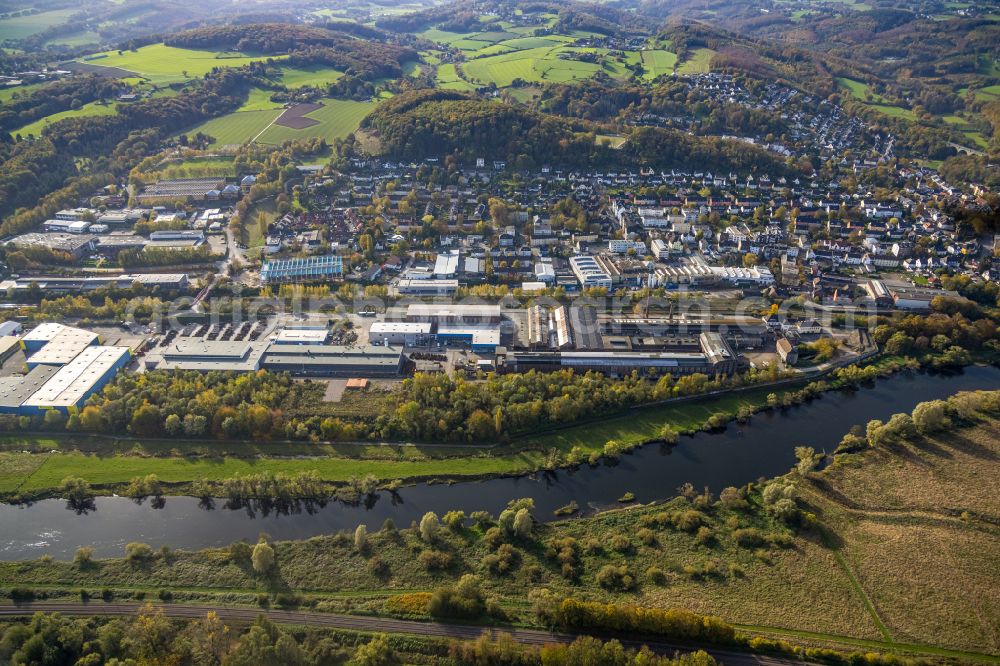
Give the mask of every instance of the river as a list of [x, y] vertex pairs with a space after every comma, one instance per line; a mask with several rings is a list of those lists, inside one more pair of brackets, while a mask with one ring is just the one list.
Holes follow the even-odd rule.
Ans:
[[370, 530], [378, 529], [387, 517], [403, 528], [430, 510], [440, 514], [453, 509], [499, 512], [511, 499], [531, 496], [536, 502], [535, 516], [542, 520], [552, 519], [554, 510], [575, 501], [584, 512], [615, 505], [619, 497], [630, 491], [640, 503], [670, 497], [683, 482], [718, 493], [722, 488], [784, 473], [794, 464], [794, 447], [809, 444], [819, 451], [832, 452], [843, 435], [855, 424], [864, 426], [872, 418], [886, 419], [894, 413], [911, 411], [920, 401], [944, 398], [963, 390], [1000, 389], [1000, 368], [975, 366], [956, 374], [903, 373], [855, 391], [831, 392], [807, 404], [756, 415], [748, 425], [730, 424], [726, 431], [683, 437], [676, 446], [649, 445], [622, 457], [617, 463], [547, 474], [464, 483], [425, 485], [403, 488], [396, 495], [382, 493], [364, 505], [352, 506], [333, 501], [288, 512], [244, 508], [230, 509], [220, 500], [208, 509], [193, 497], [167, 497], [160, 507], [148, 501], [138, 504], [129, 498], [97, 497], [92, 510], [82, 514], [70, 509], [65, 501], [53, 499], [26, 505], [0, 505], [0, 560], [32, 559], [45, 554], [69, 560], [78, 546], [92, 546], [99, 557], [122, 555], [125, 543], [136, 541], [185, 549], [221, 546], [242, 539], [255, 541], [260, 531], [280, 540], [301, 539], [367, 524]]

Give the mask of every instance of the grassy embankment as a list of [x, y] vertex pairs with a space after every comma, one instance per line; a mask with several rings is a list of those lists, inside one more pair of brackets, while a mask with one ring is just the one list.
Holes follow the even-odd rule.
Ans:
[[[11, 435], [0, 438], [0, 495], [21, 492], [35, 493], [54, 490], [67, 475], [76, 475], [107, 491], [137, 475], [155, 474], [165, 483], [182, 484], [199, 479], [219, 480], [262, 471], [293, 473], [316, 470], [326, 482], [344, 482], [370, 473], [381, 479], [471, 478], [524, 473], [544, 467], [553, 449], [563, 456], [577, 446], [587, 454], [601, 451], [607, 441], [614, 439], [631, 445], [656, 439], [662, 426], [668, 423], [678, 431], [698, 431], [712, 415], [721, 412], [735, 413], [740, 407], [760, 408], [765, 405], [768, 388], [628, 412], [598, 421], [524, 437], [496, 447], [438, 447], [418, 444], [393, 446], [338, 444], [315, 444], [195, 442], [180, 440], [158, 442], [55, 437], [40, 438]], [[377, 394], [369, 397], [383, 401], [391, 397]]]
[[[468, 572], [481, 575], [485, 589], [516, 623], [534, 622], [526, 597], [532, 589], [547, 588], [555, 594], [660, 608], [681, 607], [717, 615], [747, 631], [818, 645], [916, 653], [971, 662], [1000, 663], [997, 617], [1000, 612], [1000, 574], [994, 554], [1000, 551], [1000, 506], [993, 491], [1000, 482], [1000, 420], [981, 417], [978, 424], [840, 457], [828, 470], [785, 477], [796, 485], [800, 508], [814, 516], [791, 528], [763, 507], [760, 486], [750, 491], [748, 508], [680, 497], [661, 505], [634, 507], [583, 519], [536, 526], [531, 537], [505, 537], [510, 568], [499, 574], [485, 556], [502, 551], [478, 525], [445, 530], [430, 544], [414, 530], [371, 532], [368, 547], [359, 551], [346, 533], [275, 545], [278, 565], [269, 576], [261, 576], [227, 550], [173, 553], [136, 562], [102, 560], [84, 566], [43, 560], [0, 564], [0, 586], [29, 588], [56, 597], [76, 596], [81, 588], [96, 595], [103, 588], [120, 597], [151, 596], [166, 588], [177, 601], [212, 598], [222, 603], [257, 603], [263, 593], [324, 610], [426, 617], [427, 592]], [[600, 584], [598, 574], [608, 564], [621, 568], [636, 580], [630, 590]], [[569, 538], [559, 545], [575, 553], [566, 572], [549, 545]], [[446, 567], [428, 567], [419, 555], [432, 550], [444, 554]]]

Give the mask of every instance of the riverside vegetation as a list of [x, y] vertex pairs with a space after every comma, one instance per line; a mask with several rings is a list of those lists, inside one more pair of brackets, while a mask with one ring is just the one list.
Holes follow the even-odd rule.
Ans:
[[[990, 491], [1000, 479], [1000, 439], [1000, 391], [961, 393], [947, 400], [920, 404], [914, 411], [848, 434], [830, 466], [818, 471], [820, 456], [806, 446], [796, 451], [799, 462], [786, 476], [723, 490], [718, 497], [685, 485], [674, 499], [659, 504], [629, 507], [578, 520], [539, 525], [531, 516], [532, 500], [516, 500], [499, 515], [453, 511], [439, 517], [431, 512], [406, 529], [391, 524], [296, 542], [273, 542], [264, 534], [257, 544], [237, 543], [228, 548], [186, 552], [130, 544], [124, 558], [99, 560], [82, 550], [74, 562], [41, 560], [0, 564], [0, 584], [20, 597], [62, 598], [83, 595], [125, 599], [218, 600], [232, 603], [313, 607], [317, 611], [358, 612], [421, 618], [438, 617], [501, 623], [516, 622], [591, 631], [628, 627], [641, 633], [688, 640], [734, 642], [759, 650], [788, 651], [785, 637], [814, 644], [985, 659], [1000, 653], [989, 619], [1000, 609], [1000, 582], [992, 556], [998, 547], [996, 502]], [[689, 622], [687, 614], [720, 613], [721, 619]], [[935, 612], [925, 614], [914, 604], [930, 604]], [[689, 611], [627, 610], [685, 608]]]

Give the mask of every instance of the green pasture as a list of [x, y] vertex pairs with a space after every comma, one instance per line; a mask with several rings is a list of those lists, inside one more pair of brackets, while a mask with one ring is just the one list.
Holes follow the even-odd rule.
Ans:
[[[241, 53], [232, 53], [171, 47], [160, 43], [142, 47], [134, 51], [109, 51], [88, 58], [80, 61], [93, 66], [118, 68], [134, 73], [160, 85], [181, 82], [202, 77], [216, 67], [238, 67], [266, 58], [249, 56]], [[275, 59], [285, 57], [276, 55]]]
[[657, 49], [658, 50], [645, 50], [641, 52], [641, 59], [644, 70], [643, 77], [650, 80], [654, 79], [661, 75], [668, 74], [673, 72], [677, 62], [677, 55], [669, 51]]
[[324, 99], [322, 102], [324, 106], [306, 115], [320, 123], [304, 129], [295, 129], [278, 125], [272, 125], [261, 134], [257, 141], [264, 144], [280, 144], [286, 141], [313, 138], [323, 138], [331, 142], [337, 138], [342, 138], [357, 129], [362, 119], [374, 109], [376, 103], [345, 100]]
[[213, 147], [229, 145], [242, 145], [252, 140], [282, 113], [281, 109], [246, 111], [235, 112], [207, 121], [182, 133], [191, 136], [201, 132], [214, 138]]
[[466, 91], [476, 90], [474, 86], [465, 81], [458, 75], [455, 64], [451, 63], [438, 64], [435, 80], [439, 88]]
[[345, 73], [329, 67], [312, 66], [300, 68], [285, 67], [281, 68], [280, 83], [290, 89], [307, 86], [321, 88], [328, 86], [342, 77]]
[[694, 50], [691, 56], [677, 68], [677, 74], [693, 74], [706, 73], [710, 71], [710, 63], [711, 59], [717, 52], [707, 48], [699, 48]]
[[104, 104], [97, 102], [91, 102], [78, 108], [56, 113], [14, 130], [9, 134], [14, 135], [20, 134], [24, 137], [31, 135], [38, 137], [42, 135], [42, 130], [49, 125], [67, 118], [106, 116], [117, 114], [117, 107], [115, 103]]
[[0, 20], [0, 41], [25, 39], [52, 27], [67, 22], [71, 15], [79, 10], [75, 8], [69, 8], [44, 12], [23, 16], [13, 17]]

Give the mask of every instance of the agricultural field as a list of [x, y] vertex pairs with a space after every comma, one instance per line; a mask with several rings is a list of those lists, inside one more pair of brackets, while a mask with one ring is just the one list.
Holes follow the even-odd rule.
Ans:
[[0, 20], [0, 41], [25, 39], [54, 26], [66, 23], [71, 16], [79, 10], [75, 9], [61, 9], [23, 16], [13, 17]]
[[283, 108], [283, 104], [271, 101], [270, 98], [273, 93], [268, 90], [258, 88], [254, 88], [249, 91], [247, 101], [236, 111], [240, 112], [251, 111], [259, 111], [277, 109]]
[[[463, 66], [463, 71], [467, 79], [484, 85], [493, 83], [499, 87], [509, 86], [516, 78], [529, 83], [548, 82], [567, 82], [589, 78], [602, 69], [611, 76], [621, 76], [625, 71], [622, 65], [607, 58], [597, 49], [579, 49], [561, 46], [530, 49], [467, 61]], [[586, 53], [599, 53], [598, 62], [586, 62], [572, 58]]]
[[14, 96], [23, 97], [30, 95], [35, 90], [44, 85], [44, 83], [36, 83], [27, 85], [0, 88], [0, 104], [6, 103], [12, 100]]
[[192, 136], [199, 132], [203, 133], [214, 138], [212, 147], [235, 145], [241, 145], [253, 140], [283, 112], [280, 108], [269, 110], [241, 111], [228, 114], [211, 120], [189, 129], [182, 133]]
[[707, 48], [699, 48], [694, 50], [691, 56], [677, 68], [677, 74], [695, 74], [706, 73], [710, 71], [710, 61], [716, 52]]
[[[847, 91], [857, 100], [865, 102], [868, 107], [876, 110], [888, 116], [913, 121], [917, 119], [912, 110], [890, 104], [882, 96], [871, 93], [868, 85], [863, 82], [841, 77], [836, 79], [838, 86]], [[870, 94], [871, 100], [867, 101]]]
[[374, 109], [375, 103], [349, 100], [340, 100], [324, 99], [321, 107], [306, 114], [304, 118], [319, 121], [311, 126], [299, 128], [282, 126], [276, 123], [271, 125], [257, 137], [257, 142], [265, 144], [280, 144], [286, 141], [313, 138], [323, 138], [331, 142], [337, 138], [342, 138], [357, 129], [362, 119]]
[[323, 88], [335, 82], [345, 74], [332, 68], [315, 66], [317, 67], [294, 68], [288, 67], [281, 68], [280, 83], [290, 89], [306, 86]]
[[249, 56], [244, 54], [197, 50], [172, 47], [160, 43], [142, 47], [134, 51], [110, 51], [88, 57], [80, 62], [90, 66], [116, 68], [134, 73], [158, 85], [178, 83], [201, 77], [216, 67], [239, 67], [263, 58]]
[[101, 116], [113, 115], [117, 113], [117, 105], [113, 103], [104, 104], [96, 101], [84, 105], [79, 108], [60, 112], [38, 120], [30, 124], [12, 131], [11, 136], [19, 134], [23, 136], [41, 136], [42, 130], [47, 126], [60, 120], [71, 118]]
[[651, 80], [663, 75], [671, 74], [676, 66], [677, 60], [677, 55], [670, 51], [659, 49], [653, 50], [645, 50], [641, 52], [641, 61], [644, 69], [643, 78]]
[[468, 91], [475, 90], [475, 86], [463, 80], [458, 74], [454, 63], [445, 63], [438, 65], [435, 79], [438, 87], [445, 89]]

